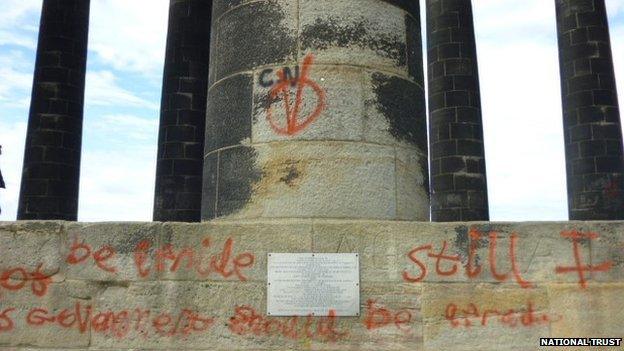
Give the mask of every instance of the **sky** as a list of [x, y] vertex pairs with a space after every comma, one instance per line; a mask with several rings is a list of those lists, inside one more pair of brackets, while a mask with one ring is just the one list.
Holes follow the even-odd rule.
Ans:
[[[554, 1], [550, 0], [473, 0], [481, 89], [490, 211], [490, 219], [494, 221], [567, 220], [567, 212], [564, 151]], [[79, 210], [79, 221], [150, 221], [152, 217], [159, 110], [168, 15], [168, 0], [91, 0], [91, 10], [86, 88]], [[3, 9], [0, 13], [0, 145], [3, 145], [0, 166], [8, 188], [0, 191], [1, 220], [14, 220], [16, 216], [24, 146], [42, 0], [3, 0]], [[624, 101], [624, 0], [607, 0], [616, 75], [620, 102]]]

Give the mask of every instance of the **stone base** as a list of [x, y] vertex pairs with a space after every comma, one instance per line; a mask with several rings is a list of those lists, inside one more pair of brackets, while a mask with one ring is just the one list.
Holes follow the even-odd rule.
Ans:
[[[624, 314], [620, 313], [624, 302], [624, 222], [502, 223], [428, 223], [385, 221], [284, 220], [255, 222], [215, 222], [198, 224], [144, 223], [0, 222], [0, 350], [52, 349], [117, 350], [122, 349], [273, 350], [539, 350], [539, 337], [624, 337]], [[268, 252], [357, 252], [361, 256], [361, 317], [274, 318], [266, 316], [266, 258]]]

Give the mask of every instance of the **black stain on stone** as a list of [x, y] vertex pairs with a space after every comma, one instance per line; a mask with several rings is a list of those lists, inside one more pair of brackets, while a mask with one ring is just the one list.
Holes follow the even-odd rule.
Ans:
[[202, 220], [210, 220], [216, 217], [217, 182], [218, 178], [218, 158], [219, 152], [214, 152], [216, 153], [209, 154], [204, 158], [203, 167], [202, 197], [201, 214]]
[[389, 124], [389, 131], [392, 136], [399, 140], [410, 143], [416, 146], [425, 154], [427, 150], [427, 139], [425, 109], [425, 100], [424, 91], [417, 85], [405, 79], [376, 72], [372, 75], [373, 87], [376, 97], [376, 107], [385, 117]]
[[257, 152], [253, 147], [242, 146], [220, 151], [218, 183], [218, 189], [216, 213], [216, 217], [221, 217], [236, 213], [247, 205], [252, 197], [254, 184], [260, 181], [262, 177], [262, 171], [256, 166]]
[[238, 6], [245, 2], [245, 0], [214, 0], [213, 3], [213, 15], [215, 19], [217, 19], [226, 12], [237, 6]]
[[[469, 234], [470, 230], [469, 226], [461, 225], [454, 228], [457, 235], [456, 235], [454, 243], [460, 257], [462, 263], [465, 268], [468, 264], [469, 254], [470, 250], [470, 246], [473, 240], [471, 240]], [[487, 238], [481, 237], [481, 239], [474, 241], [477, 249], [487, 246]], [[474, 267], [481, 265], [481, 258], [476, 252], [473, 263]]]
[[293, 187], [295, 184], [295, 180], [301, 175], [294, 164], [290, 164], [287, 168], [287, 172], [288, 172], [285, 176], [281, 177], [280, 180], [281, 181], [288, 185], [289, 187]]
[[406, 46], [399, 36], [379, 33], [374, 33], [374, 24], [366, 21], [346, 24], [343, 21], [333, 18], [327, 19], [316, 19], [315, 23], [304, 27], [301, 36], [301, 41], [302, 49], [319, 50], [325, 50], [332, 46], [343, 47], [358, 46], [364, 48], [369, 48], [380, 55], [394, 60], [400, 66], [406, 65]]
[[249, 74], [238, 74], [223, 80], [211, 88], [208, 94], [208, 101], [206, 117], [205, 146], [204, 152], [206, 154], [221, 148], [239, 144], [243, 140], [251, 137], [251, 103], [253, 87], [253, 77]]
[[407, 61], [409, 74], [417, 83], [422, 84], [424, 83], [423, 63], [422, 46], [421, 30], [419, 21], [407, 15], [405, 20], [406, 28]]
[[296, 39], [296, 29], [285, 27], [284, 22], [287, 15], [282, 7], [275, 1], [264, 1], [260, 2], [254, 2], [237, 7], [228, 12], [219, 20], [217, 25], [218, 41], [216, 48], [216, 61], [210, 69], [216, 70], [216, 80], [233, 73], [251, 69], [261, 65], [288, 61], [294, 59], [297, 50]]
[[[120, 241], [119, 245], [115, 246], [115, 251], [119, 254], [126, 254], [130, 255], [136, 251], [138, 245], [143, 241], [147, 241], [152, 244], [151, 248], [146, 251], [151, 252], [156, 248], [157, 244], [157, 239], [159, 232], [160, 227], [154, 226], [155, 227], [149, 226], [146, 228], [139, 228], [135, 231], [128, 233], [126, 240]], [[96, 250], [100, 248], [94, 249]]]
[[257, 123], [258, 119], [258, 115], [263, 113], [267, 111], [272, 105], [274, 110], [279, 102], [283, 101], [283, 94], [279, 94], [275, 97], [271, 96], [270, 92], [268, 91], [266, 92], [262, 92], [258, 94], [255, 94], [254, 101], [254, 112], [252, 118], [252, 122], [253, 124]]

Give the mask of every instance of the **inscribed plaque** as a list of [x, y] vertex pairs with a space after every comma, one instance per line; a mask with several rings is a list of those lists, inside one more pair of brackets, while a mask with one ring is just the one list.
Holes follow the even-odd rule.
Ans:
[[276, 316], [327, 316], [331, 314], [337, 316], [358, 316], [360, 307], [359, 266], [359, 255], [355, 253], [268, 253], [267, 297], [267, 315]]

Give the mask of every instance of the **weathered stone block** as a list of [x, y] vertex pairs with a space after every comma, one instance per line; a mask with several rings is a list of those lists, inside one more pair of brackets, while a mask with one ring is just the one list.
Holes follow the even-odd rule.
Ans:
[[404, 78], [383, 73], [369, 71], [364, 79], [365, 109], [364, 140], [368, 142], [416, 148], [420, 153], [427, 154], [427, 143], [426, 116], [424, 90], [421, 85], [412, 82]]
[[258, 66], [292, 61], [296, 60], [297, 45], [296, 41], [297, 23], [297, 10], [295, 2], [283, 0], [250, 2], [235, 8], [215, 20], [213, 29], [217, 31], [217, 41], [211, 50], [216, 52], [211, 67], [215, 72], [215, 81], [237, 72], [249, 71]]
[[624, 329], [624, 315], [615, 311], [619, 311], [624, 303], [624, 284], [620, 283], [596, 283], [585, 289], [581, 289], [575, 284], [548, 284], [548, 291], [551, 313], [558, 313], [562, 315], [561, 319], [551, 325], [551, 337], [619, 337]]
[[[329, 0], [302, 0], [300, 6], [300, 15], [301, 21], [299, 34], [301, 43], [300, 57], [310, 52], [316, 55], [319, 63], [354, 65], [382, 69], [407, 76], [406, 32], [405, 13], [400, 9], [385, 2], [373, 0], [343, 1], [338, 2]], [[382, 21], [379, 16], [380, 12], [384, 14]]]
[[248, 74], [238, 74], [220, 81], [211, 87], [208, 93], [208, 98], [210, 102], [207, 107], [206, 124], [206, 139], [204, 153], [207, 154], [222, 148], [250, 142], [251, 134], [252, 102], [252, 93], [253, 89], [252, 76]]
[[[251, 185], [252, 191], [248, 201], [230, 214], [229, 219], [267, 217], [277, 218], [281, 217], [372, 218], [396, 218], [395, 169], [395, 156], [393, 148], [357, 143], [323, 142], [289, 142], [258, 145], [254, 147], [257, 155], [254, 164], [255, 173], [262, 175]], [[229, 164], [221, 157], [220, 168], [238, 169], [237, 164]]]
[[[0, 226], [0, 272], [13, 270], [19, 268], [31, 273], [36, 271], [46, 276], [52, 276], [55, 281], [64, 279], [56, 275], [59, 273], [62, 262], [60, 255], [62, 224], [58, 222], [2, 222]], [[20, 275], [17, 271], [11, 278], [18, 278]]]

